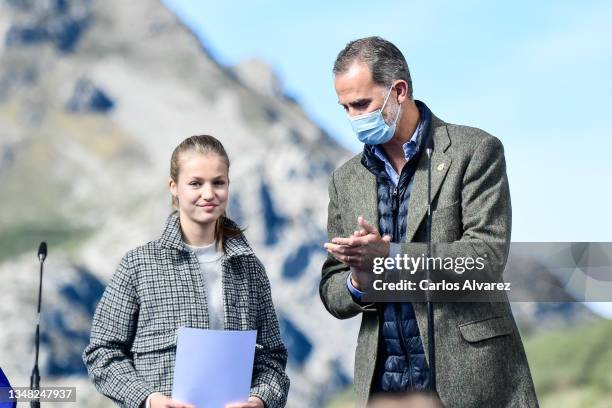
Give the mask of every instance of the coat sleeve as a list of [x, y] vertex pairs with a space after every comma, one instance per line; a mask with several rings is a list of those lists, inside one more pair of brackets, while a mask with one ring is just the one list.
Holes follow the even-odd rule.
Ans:
[[[373, 304], [362, 304], [355, 301], [348, 290], [347, 284], [347, 280], [350, 270], [348, 266], [342, 263], [330, 254], [328, 254], [322, 268], [322, 278], [319, 285], [319, 292], [321, 300], [328, 311], [335, 317], [341, 319], [347, 319], [365, 311], [375, 310]], [[342, 226], [342, 215], [339, 209], [337, 192], [334, 173], [331, 177], [329, 183], [328, 223], [327, 221], [328, 238], [331, 242], [332, 238], [345, 235]]]
[[83, 352], [83, 360], [87, 368], [89, 376], [98, 391], [113, 400], [118, 406], [126, 408], [138, 408], [146, 399], [155, 390], [137, 374], [134, 367], [130, 350], [134, 337], [138, 318], [139, 306], [135, 288], [132, 281], [129, 256], [129, 252], [123, 259], [108, 285], [97, 307], [92, 324], [90, 342]]
[[257, 344], [254, 361], [253, 375], [250, 394], [258, 397], [264, 401], [266, 408], [281, 408], [285, 406], [290, 385], [290, 381], [285, 372], [287, 360], [287, 350], [281, 339], [278, 320], [272, 300], [270, 284], [262, 264], [258, 259], [258, 281], [259, 287], [258, 294], [259, 306], [257, 314]]

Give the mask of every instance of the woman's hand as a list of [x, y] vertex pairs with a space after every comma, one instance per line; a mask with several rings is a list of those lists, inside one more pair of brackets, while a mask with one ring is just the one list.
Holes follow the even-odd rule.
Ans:
[[265, 404], [264, 403], [260, 398], [254, 396], [250, 396], [252, 397], [249, 397], [248, 401], [244, 402], [225, 404], [225, 408], [265, 408]]
[[155, 393], [151, 395], [150, 402], [150, 408], [194, 408], [196, 407], [192, 404], [183, 403], [175, 400], [173, 400], [160, 393]]

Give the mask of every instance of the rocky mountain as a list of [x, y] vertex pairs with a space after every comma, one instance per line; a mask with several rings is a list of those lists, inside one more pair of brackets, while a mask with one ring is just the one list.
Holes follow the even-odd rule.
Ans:
[[[41, 365], [45, 382], [78, 384], [79, 406], [103, 403], [88, 383], [80, 355], [87, 341], [91, 316], [107, 281], [127, 250], [157, 237], [170, 210], [167, 183], [171, 150], [186, 136], [209, 133], [223, 140], [232, 161], [230, 215], [248, 229], [246, 234], [268, 270], [284, 336], [292, 355], [288, 366], [292, 376], [291, 406], [319, 406], [329, 393], [349, 382], [356, 322], [337, 322], [324, 311], [317, 294], [320, 266], [324, 257], [327, 178], [338, 162], [350, 155], [306, 116], [299, 104], [284, 95], [280, 82], [265, 64], [255, 61], [228, 68], [219, 66], [189, 30], [157, 0], [132, 2], [110, 1], [9, 1], [1, 2], [0, 111], [0, 274], [3, 288], [2, 327], [11, 329], [0, 333], [0, 362], [14, 384], [27, 385], [33, 358], [31, 342], [38, 274], [36, 257], [31, 255], [40, 239], [48, 240], [50, 254], [46, 264]], [[332, 332], [336, 341], [328, 342]]]
[[158, 0], [121, 1], [117, 0], [1, 0], [0, 5], [0, 279], [2, 286], [0, 348], [0, 364], [15, 386], [28, 385], [33, 358], [32, 342], [39, 267], [35, 252], [40, 239], [50, 244], [44, 283], [41, 365], [44, 385], [77, 386], [78, 406], [109, 407], [110, 402], [96, 393], [86, 377], [80, 355], [88, 340], [91, 317], [107, 282], [126, 250], [158, 237], [171, 205], [167, 185], [171, 151], [182, 139], [194, 134], [212, 134], [222, 140], [232, 160], [230, 216], [247, 228], [246, 235], [267, 268], [285, 342], [290, 350], [289, 370], [292, 380], [289, 407], [320, 407], [330, 395], [350, 383], [358, 320], [336, 322], [323, 308], [318, 297], [318, 284], [324, 252], [328, 176], [334, 168], [351, 155], [305, 115], [298, 102], [284, 94], [282, 85], [266, 63], [253, 59], [233, 68], [220, 66], [190, 31]]

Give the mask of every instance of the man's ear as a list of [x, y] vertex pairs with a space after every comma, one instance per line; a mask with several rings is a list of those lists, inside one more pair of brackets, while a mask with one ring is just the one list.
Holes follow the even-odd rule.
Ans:
[[409, 99], [409, 87], [407, 82], [403, 80], [398, 80], [394, 85], [394, 87], [397, 93], [398, 103], [402, 104], [405, 100]]

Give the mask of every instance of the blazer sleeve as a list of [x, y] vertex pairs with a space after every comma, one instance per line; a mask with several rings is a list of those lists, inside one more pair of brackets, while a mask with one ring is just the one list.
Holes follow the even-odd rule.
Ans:
[[97, 307], [92, 324], [90, 343], [85, 349], [82, 356], [90, 377], [97, 390], [115, 402], [118, 406], [126, 408], [139, 408], [147, 396], [156, 391], [137, 374], [134, 367], [130, 350], [135, 334], [139, 310], [139, 305], [135, 287], [132, 280], [129, 252], [124, 257], [108, 285]]
[[255, 352], [253, 374], [250, 395], [258, 397], [264, 401], [266, 408], [281, 408], [285, 406], [290, 385], [290, 381], [285, 372], [287, 360], [287, 350], [281, 339], [278, 318], [272, 300], [270, 284], [266, 274], [265, 268], [257, 258], [258, 269], [259, 305], [257, 313], [257, 346]]
[[[355, 301], [350, 292], [347, 286], [347, 280], [350, 273], [350, 268], [346, 265], [339, 261], [332, 255], [328, 253], [327, 257], [322, 267], [322, 278], [319, 285], [319, 292], [321, 300], [328, 311], [335, 317], [341, 319], [345, 319], [350, 318], [364, 311], [376, 310], [373, 304], [362, 304]], [[327, 221], [328, 238], [330, 242], [333, 237], [344, 236], [342, 226], [342, 215], [339, 209], [338, 199], [338, 195], [335, 183], [335, 173], [333, 173], [329, 182], [328, 223]]]

